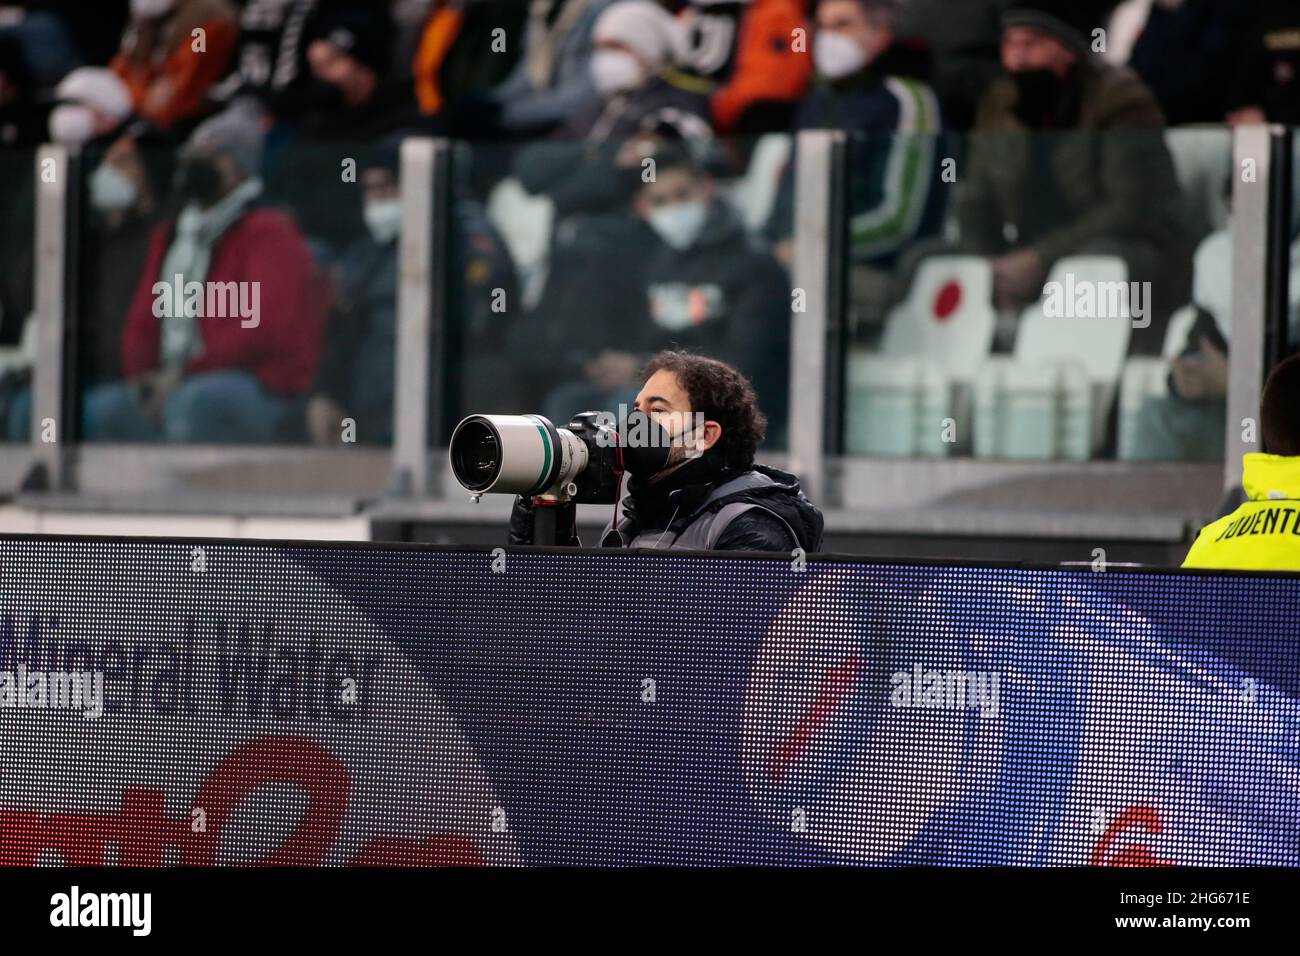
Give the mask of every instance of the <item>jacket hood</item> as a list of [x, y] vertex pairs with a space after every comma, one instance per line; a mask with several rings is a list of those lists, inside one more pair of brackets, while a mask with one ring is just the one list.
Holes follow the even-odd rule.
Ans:
[[1300, 458], [1257, 453], [1243, 456], [1243, 487], [1251, 500], [1300, 500]]

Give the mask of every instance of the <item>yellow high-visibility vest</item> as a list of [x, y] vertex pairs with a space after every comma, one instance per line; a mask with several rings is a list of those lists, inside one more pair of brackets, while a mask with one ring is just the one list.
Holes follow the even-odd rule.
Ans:
[[1243, 486], [1250, 499], [1233, 512], [1202, 529], [1183, 563], [1183, 568], [1207, 568], [1249, 570], [1300, 570], [1300, 457], [1286, 457], [1263, 454], [1246, 454], [1244, 458]]

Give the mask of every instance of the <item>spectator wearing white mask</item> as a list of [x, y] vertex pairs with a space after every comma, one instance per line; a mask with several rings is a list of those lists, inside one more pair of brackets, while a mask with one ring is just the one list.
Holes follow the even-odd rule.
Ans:
[[478, 134], [536, 137], [551, 134], [571, 113], [588, 108], [596, 95], [590, 76], [591, 39], [594, 22], [610, 0], [531, 0], [525, 34], [523, 55], [506, 79], [485, 94], [464, 98], [456, 123]]
[[684, 27], [654, 0], [620, 0], [606, 8], [595, 22], [589, 75], [600, 98], [571, 113], [555, 132], [555, 138], [621, 142], [642, 133], [666, 133], [689, 139], [705, 139], [711, 137], [707, 84], [677, 68], [686, 44]]
[[[894, 267], [914, 242], [940, 234], [943, 214], [942, 158], [950, 152], [943, 147], [940, 108], [935, 92], [920, 78], [927, 66], [924, 55], [895, 43], [895, 0], [823, 0], [817, 5], [813, 49], [817, 80], [796, 113], [796, 129], [839, 129], [855, 135], [850, 138], [849, 223], [851, 299], [861, 320], [869, 326], [879, 325], [894, 293]], [[766, 232], [777, 242], [777, 256], [788, 264], [793, 256], [793, 172], [787, 167]]]
[[117, 138], [91, 173], [87, 182], [90, 207], [81, 253], [84, 288], [91, 290], [84, 296], [78, 318], [79, 380], [82, 384], [99, 384], [122, 378], [121, 349], [122, 334], [136, 288], [140, 268], [147, 255], [153, 229], [163, 210], [162, 195], [173, 171], [172, 150], [157, 144], [141, 146], [130, 134]]
[[552, 199], [559, 217], [626, 206], [628, 177], [618, 168], [626, 146], [646, 136], [694, 142], [700, 150], [712, 140], [708, 98], [701, 81], [682, 72], [675, 65], [685, 46], [683, 27], [662, 7], [651, 0], [621, 0], [607, 7], [595, 22], [590, 70], [593, 84], [600, 93], [599, 100], [570, 115], [549, 142], [535, 144], [518, 152], [514, 172], [528, 192]]
[[[388, 444], [393, 436], [399, 254], [403, 209], [400, 185], [399, 148], [391, 143], [375, 147], [359, 161], [366, 234], [355, 239], [331, 269], [331, 284], [338, 292], [328, 320], [321, 359], [304, 413], [307, 436], [315, 445], [336, 446], [345, 439], [345, 419], [351, 419], [353, 440], [362, 444]], [[457, 193], [451, 225], [447, 314], [453, 317], [452, 341], [461, 358], [455, 364], [464, 378], [464, 399], [470, 402], [509, 402], [508, 371], [490, 360], [501, 344], [503, 316], [492, 310], [493, 290], [503, 290], [508, 302], [518, 293], [513, 265], [504, 244], [477, 203]]]
[[720, 195], [716, 181], [688, 152], [670, 143], [654, 146], [655, 180], [641, 184], [632, 207], [660, 239], [660, 246], [645, 262], [646, 320], [626, 332], [624, 340], [645, 355], [667, 348], [679, 348], [720, 357], [750, 378], [762, 399], [775, 441], [783, 437], [787, 408], [786, 381], [790, 330], [789, 283], [784, 269], [756, 237], [752, 236], [733, 207]]

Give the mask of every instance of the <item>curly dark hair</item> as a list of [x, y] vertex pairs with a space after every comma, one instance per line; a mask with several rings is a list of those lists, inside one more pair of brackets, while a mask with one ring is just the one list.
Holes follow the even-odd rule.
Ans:
[[1289, 457], [1300, 457], [1300, 354], [1287, 359], [1274, 368], [1264, 386], [1261, 402], [1260, 420], [1264, 451], [1271, 454]]
[[722, 427], [722, 437], [710, 452], [718, 454], [727, 467], [738, 470], [752, 469], [756, 452], [766, 433], [767, 420], [758, 407], [756, 392], [748, 378], [735, 368], [721, 361], [683, 351], [668, 350], [657, 353], [644, 368], [642, 378], [646, 379], [659, 371], [668, 371], [674, 374], [689, 397], [693, 411], [702, 413]]

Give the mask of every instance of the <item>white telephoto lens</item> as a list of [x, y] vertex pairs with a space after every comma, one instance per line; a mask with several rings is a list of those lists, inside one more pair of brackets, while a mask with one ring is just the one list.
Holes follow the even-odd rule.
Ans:
[[461, 421], [454, 431], [450, 443], [449, 456], [454, 478], [473, 494], [496, 493], [538, 495], [559, 484], [567, 484], [586, 468], [588, 457], [585, 444], [567, 429], [558, 429], [545, 417], [534, 415], [472, 415]]

